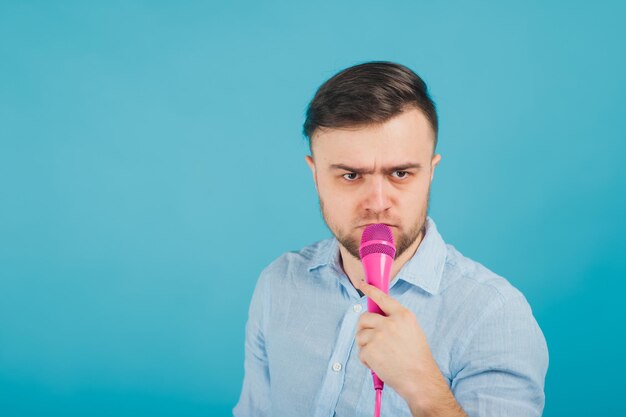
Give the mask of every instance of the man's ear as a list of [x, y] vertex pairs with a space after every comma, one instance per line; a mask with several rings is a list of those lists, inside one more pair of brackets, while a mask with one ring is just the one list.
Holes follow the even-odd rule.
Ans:
[[314, 162], [312, 156], [308, 155], [306, 156], [305, 157], [305, 161], [311, 170], [313, 177], [316, 190], [318, 190], [317, 185], [316, 170]]
[[441, 154], [434, 154], [431, 163], [431, 182], [432, 182], [434, 175], [435, 168], [439, 163], [441, 159]]

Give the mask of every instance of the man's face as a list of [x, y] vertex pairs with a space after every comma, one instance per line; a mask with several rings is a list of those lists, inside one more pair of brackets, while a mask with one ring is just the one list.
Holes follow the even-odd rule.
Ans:
[[427, 119], [419, 109], [411, 108], [384, 123], [349, 129], [316, 129], [312, 139], [312, 149], [313, 157], [307, 156], [306, 160], [312, 171], [319, 197], [323, 217], [330, 230], [351, 255], [358, 259], [361, 235], [366, 225], [373, 223], [384, 223], [391, 227], [396, 245], [396, 258], [409, 248], [424, 231], [428, 207], [430, 187], [435, 168], [441, 157], [433, 154], [434, 134]]

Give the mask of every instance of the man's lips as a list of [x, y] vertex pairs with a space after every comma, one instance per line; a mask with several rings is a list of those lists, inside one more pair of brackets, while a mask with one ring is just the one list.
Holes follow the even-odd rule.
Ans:
[[[379, 223], [370, 223], [356, 227], [358, 228], [362, 228], [375, 224], [381, 224]], [[396, 226], [391, 224], [385, 223], [381, 223], [387, 225], [389, 227], [398, 227]]]

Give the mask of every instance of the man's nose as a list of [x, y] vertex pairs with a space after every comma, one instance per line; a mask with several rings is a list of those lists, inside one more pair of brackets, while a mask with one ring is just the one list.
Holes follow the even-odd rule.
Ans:
[[378, 214], [383, 212], [391, 207], [391, 203], [389, 185], [383, 177], [379, 176], [372, 176], [367, 184], [365, 208], [372, 213]]

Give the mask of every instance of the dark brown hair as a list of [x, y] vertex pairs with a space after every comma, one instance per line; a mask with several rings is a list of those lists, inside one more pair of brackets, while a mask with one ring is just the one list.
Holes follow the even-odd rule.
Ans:
[[430, 123], [434, 133], [434, 146], [437, 146], [438, 121], [435, 104], [430, 97], [425, 82], [409, 68], [396, 63], [385, 61], [373, 61], [356, 65], [343, 70], [332, 77], [320, 86], [306, 111], [306, 119], [303, 126], [303, 133], [311, 145], [311, 140], [316, 129], [321, 128], [336, 128], [355, 127], [375, 123], [382, 123], [401, 113], [408, 107], [412, 106], [421, 110]]

